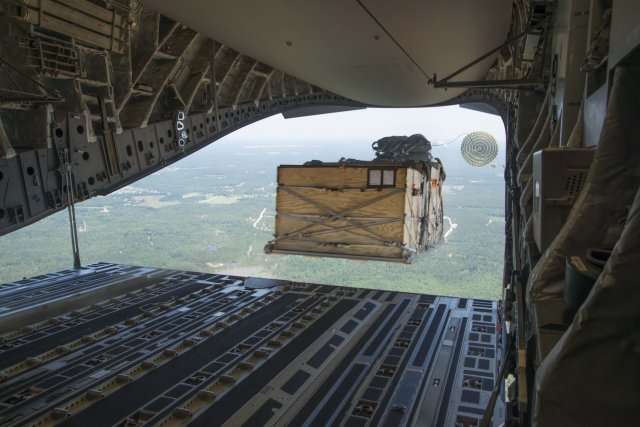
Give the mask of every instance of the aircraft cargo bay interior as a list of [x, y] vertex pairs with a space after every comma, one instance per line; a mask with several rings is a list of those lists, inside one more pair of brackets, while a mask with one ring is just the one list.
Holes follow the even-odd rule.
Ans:
[[[640, 404], [640, 289], [637, 285], [640, 245], [640, 3], [634, 0], [345, 1], [57, 0], [0, 0], [0, 251], [0, 407], [1, 425], [228, 425], [454, 426], [458, 427], [635, 425]], [[393, 116], [409, 127], [394, 127]]]

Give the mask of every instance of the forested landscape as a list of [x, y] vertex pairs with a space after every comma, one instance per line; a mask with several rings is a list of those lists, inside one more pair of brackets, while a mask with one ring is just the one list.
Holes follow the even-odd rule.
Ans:
[[[309, 282], [494, 299], [499, 298], [502, 278], [504, 226], [504, 187], [500, 157], [495, 164], [481, 168], [473, 168], [465, 164], [459, 153], [459, 146], [434, 147], [434, 156], [442, 158], [447, 174], [444, 190], [445, 231], [455, 224], [446, 241], [413, 266], [375, 262], [263, 254], [263, 247], [272, 237], [274, 223], [276, 167], [280, 164], [301, 164], [308, 160], [336, 161], [342, 156], [370, 160], [374, 155], [368, 144], [350, 145], [348, 141], [304, 142], [278, 144], [248, 141], [242, 144], [219, 142], [180, 162], [170, 166], [107, 197], [99, 197], [77, 204], [77, 216], [82, 262], [86, 264], [102, 261], [167, 268], [269, 277]], [[72, 264], [67, 212], [63, 211], [28, 227], [0, 238], [2, 257], [0, 283], [69, 268]]]

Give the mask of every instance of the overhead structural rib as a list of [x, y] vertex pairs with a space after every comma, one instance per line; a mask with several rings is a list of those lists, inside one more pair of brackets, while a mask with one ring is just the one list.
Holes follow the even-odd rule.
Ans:
[[[42, 0], [17, 8], [0, 1], [0, 169], [0, 235], [10, 232], [91, 197], [108, 194], [189, 155], [235, 130], [272, 115], [304, 108], [329, 111], [363, 108], [362, 104], [336, 95], [286, 73], [147, 8], [130, 9], [115, 1], [109, 9], [89, 0], [64, 1]], [[114, 41], [107, 40], [98, 33], [107, 26], [113, 33]]]
[[[320, 2], [281, 1], [269, 2], [254, 0], [224, 4], [194, 0], [145, 0], [145, 6], [158, 11], [248, 55], [298, 78], [342, 96], [370, 105], [400, 107], [434, 105], [450, 100], [464, 92], [463, 88], [445, 90], [436, 88], [429, 84], [430, 75], [443, 75], [462, 66], [505, 41], [509, 32], [512, 6], [509, 0], [492, 0], [480, 2], [444, 2], [436, 0], [397, 3], [380, 0], [331, 0]], [[459, 79], [470, 81], [484, 79], [496, 60], [496, 55], [486, 58], [463, 72]]]

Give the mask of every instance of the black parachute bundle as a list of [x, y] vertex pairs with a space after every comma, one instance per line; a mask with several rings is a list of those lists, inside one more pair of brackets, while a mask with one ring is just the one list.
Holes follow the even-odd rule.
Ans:
[[431, 143], [422, 134], [415, 134], [410, 136], [392, 136], [381, 138], [373, 143], [372, 147], [376, 153], [376, 157], [374, 161], [381, 162], [392, 162], [403, 163], [408, 161], [419, 162], [421, 161], [426, 163], [432, 161], [431, 150]]

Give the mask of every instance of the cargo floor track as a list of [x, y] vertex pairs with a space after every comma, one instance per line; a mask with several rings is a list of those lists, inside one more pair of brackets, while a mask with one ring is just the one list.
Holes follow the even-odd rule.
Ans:
[[[128, 426], [149, 425], [339, 425], [351, 426], [390, 425], [477, 426], [493, 390], [502, 356], [503, 334], [497, 329], [497, 303], [492, 301], [395, 292], [99, 263], [88, 266], [0, 285], [0, 425]], [[498, 404], [494, 420], [504, 420], [503, 406]]]

